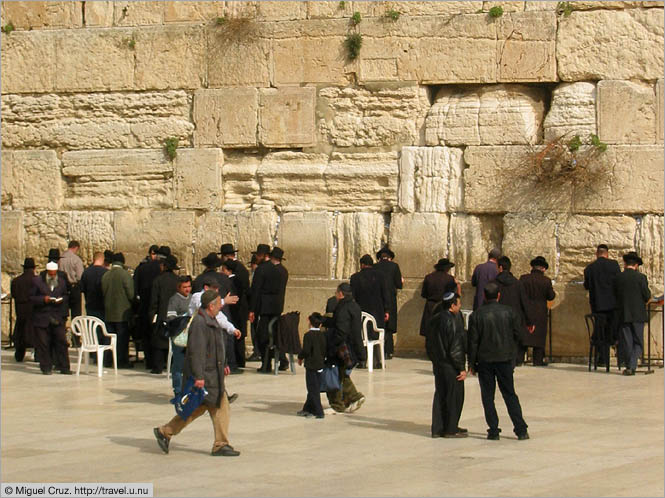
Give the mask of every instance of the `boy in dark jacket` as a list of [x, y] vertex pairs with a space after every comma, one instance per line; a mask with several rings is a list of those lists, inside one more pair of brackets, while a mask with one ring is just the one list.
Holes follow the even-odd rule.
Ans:
[[430, 320], [426, 340], [426, 348], [433, 365], [435, 381], [435, 391], [432, 412], [432, 437], [461, 438], [468, 436], [468, 430], [458, 426], [464, 400], [464, 380], [466, 376], [466, 362], [465, 345], [466, 341], [463, 324], [458, 315], [461, 306], [460, 297], [457, 293], [449, 292], [443, 296], [441, 311], [435, 314]]
[[304, 359], [306, 371], [306, 376], [307, 398], [302, 410], [296, 413], [300, 416], [309, 417], [324, 418], [324, 414], [320, 399], [320, 375], [324, 367], [326, 347], [327, 346], [324, 332], [320, 328], [323, 321], [323, 317], [320, 313], [314, 312], [309, 316], [310, 330], [304, 334], [302, 349], [298, 356], [298, 364], [302, 365]]

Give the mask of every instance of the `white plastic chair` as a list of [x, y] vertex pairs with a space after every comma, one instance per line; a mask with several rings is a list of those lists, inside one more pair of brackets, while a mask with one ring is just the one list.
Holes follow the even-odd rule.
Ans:
[[464, 321], [465, 326], [465, 330], [468, 330], [469, 322], [469, 318], [470, 316], [473, 312], [473, 310], [465, 309], [461, 309], [460, 311], [462, 314]]
[[[117, 357], [116, 353], [117, 335], [108, 333], [105, 326], [104, 322], [98, 318], [91, 316], [78, 316], [73, 319], [71, 323], [72, 332], [81, 338], [81, 345], [78, 351], [78, 362], [76, 375], [79, 375], [83, 353], [85, 357], [86, 373], [89, 368], [89, 353], [93, 352], [97, 353], [98, 377], [102, 377], [103, 373], [103, 352], [111, 349], [113, 358], [114, 371], [117, 376]], [[110, 338], [110, 344], [107, 345], [99, 344], [96, 331], [100, 326], [103, 335]]]
[[[374, 318], [371, 314], [362, 311], [362, 329], [363, 343], [367, 349], [367, 367], [369, 372], [373, 372], [373, 360], [374, 346], [378, 344], [380, 347], [381, 361], [382, 369], [385, 370], [386, 366], [384, 344], [385, 329], [379, 328]], [[368, 324], [372, 323], [373, 330], [379, 334], [378, 340], [369, 340], [368, 335]]]

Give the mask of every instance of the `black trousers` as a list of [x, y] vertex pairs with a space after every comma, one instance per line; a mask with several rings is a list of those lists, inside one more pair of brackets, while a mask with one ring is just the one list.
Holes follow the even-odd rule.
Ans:
[[227, 364], [232, 371], [238, 368], [236, 360], [235, 351], [235, 343], [236, 341], [235, 336], [229, 334], [224, 331], [225, 345], [225, 353]]
[[151, 339], [152, 329], [152, 325], [147, 312], [138, 314], [138, 321], [137, 326], [139, 331], [138, 334], [141, 338], [141, 348], [144, 353], [145, 364], [147, 369], [153, 368], [152, 353], [152, 343]]
[[432, 409], [432, 425], [431, 427], [432, 435], [439, 435], [456, 433], [458, 427], [464, 401], [464, 381], [459, 381], [455, 379], [459, 373], [450, 365], [444, 365], [443, 367], [434, 369], [435, 390]]
[[321, 402], [320, 387], [320, 373], [314, 369], [306, 369], [305, 379], [307, 391], [307, 398], [302, 410], [313, 414], [317, 416], [323, 416], [324, 414]]
[[39, 360], [40, 368], [43, 372], [52, 370], [54, 362], [56, 367], [62, 370], [70, 370], [70, 363], [68, 353], [68, 346], [64, 324], [55, 326], [49, 325], [46, 327], [34, 327], [34, 339], [35, 349]]
[[641, 358], [644, 350], [644, 322], [627, 322], [629, 323], [621, 323], [623, 361], [627, 368], [634, 370], [636, 370], [638, 359]]
[[15, 350], [14, 356], [16, 361], [19, 362], [23, 361], [25, 355], [27, 344], [27, 340], [33, 339], [26, 337], [28, 330], [32, 330], [31, 317], [27, 316], [17, 316], [13, 333], [13, 339]]
[[386, 330], [384, 338], [385, 342], [384, 346], [385, 348], [385, 353], [386, 355], [390, 355], [394, 354], [394, 343], [393, 332], [389, 332]]
[[499, 389], [502, 395], [510, 417], [513, 424], [515, 434], [520, 435], [526, 433], [528, 427], [522, 416], [522, 412], [518, 397], [514, 390], [513, 369], [512, 361], [506, 361], [504, 362], [497, 362], [479, 363], [477, 372], [481, 391], [481, 397], [486, 421], [489, 427], [488, 434], [493, 435], [497, 435], [501, 432], [499, 428], [499, 421], [494, 402], [496, 385], [498, 383]]
[[82, 304], [81, 289], [78, 283], [72, 285], [70, 290], [69, 297], [68, 306], [71, 312], [71, 319], [82, 315]]
[[[532, 361], [535, 366], [544, 364], [545, 350], [544, 348], [537, 347], [533, 347]], [[517, 365], [521, 365], [524, 361], [525, 355], [529, 346], [519, 345], [518, 347], [516, 363]]]

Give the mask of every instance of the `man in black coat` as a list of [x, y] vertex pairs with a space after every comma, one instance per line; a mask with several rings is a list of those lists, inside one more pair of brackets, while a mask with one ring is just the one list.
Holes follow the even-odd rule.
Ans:
[[616, 301], [614, 285], [617, 276], [621, 272], [618, 262], [609, 258], [607, 244], [599, 244], [596, 251], [596, 260], [584, 269], [584, 288], [589, 291], [589, 300], [591, 312], [596, 315], [592, 340], [599, 347], [601, 359], [598, 363], [605, 366], [609, 360], [609, 347], [616, 342], [617, 327], [616, 318]]
[[151, 293], [151, 300], [149, 310], [153, 325], [151, 340], [152, 348], [152, 357], [153, 367], [150, 373], [157, 374], [161, 374], [165, 367], [166, 361], [166, 357], [169, 345], [169, 337], [163, 333], [164, 329], [163, 325], [166, 321], [169, 299], [177, 292], [178, 284], [178, 277], [173, 271], [180, 269], [177, 265], [177, 258], [170, 254], [167, 258], [161, 261], [162, 272], [153, 282]]
[[494, 281], [499, 286], [500, 298], [500, 303], [511, 307], [519, 318], [520, 322], [520, 337], [518, 344], [516, 358], [516, 366], [523, 365], [526, 348], [524, 344], [527, 332], [524, 316], [525, 316], [525, 298], [524, 289], [521, 283], [511, 272], [511, 260], [506, 256], [502, 256], [497, 261], [499, 273]]
[[[52, 372], [54, 362], [62, 374], [71, 374], [65, 328], [65, 324], [68, 314], [68, 300], [66, 276], [58, 271], [58, 264], [52, 261], [47, 263], [45, 275], [33, 278], [33, 285], [30, 296], [33, 306], [34, 342], [42, 373], [49, 376]], [[51, 353], [52, 348], [55, 356], [53, 359]]]
[[623, 255], [624, 265], [624, 271], [616, 276], [615, 286], [622, 343], [622, 350], [624, 354], [624, 361], [627, 366], [622, 375], [634, 375], [637, 367], [637, 359], [641, 357], [644, 349], [643, 340], [644, 323], [648, 321], [648, 313], [646, 309], [646, 305], [651, 297], [651, 294], [646, 276], [638, 271], [638, 267], [644, 263], [636, 252], [632, 251]]
[[435, 390], [432, 411], [432, 422], [431, 431], [432, 437], [459, 438], [468, 437], [468, 430], [460, 427], [459, 422], [464, 401], [464, 381], [466, 377], [466, 338], [462, 321], [457, 316], [461, 307], [460, 296], [454, 292], [448, 292], [443, 298], [441, 310], [431, 318], [428, 324], [428, 332], [426, 338], [426, 347], [429, 357], [433, 364], [433, 370], [435, 381]]
[[449, 274], [449, 270], [456, 265], [447, 258], [441, 258], [434, 267], [435, 271], [428, 274], [423, 281], [421, 292], [421, 296], [426, 300], [421, 320], [420, 331], [420, 336], [426, 336], [429, 322], [434, 313], [435, 307], [440, 304], [445, 293], [452, 292], [461, 295], [461, 288], [455, 277]]
[[500, 435], [499, 421], [494, 402], [495, 391], [497, 382], [502, 395], [517, 436], [519, 440], [529, 439], [526, 423], [523, 418], [520, 403], [514, 388], [513, 374], [514, 370], [513, 363], [516, 344], [519, 337], [519, 318], [511, 307], [499, 303], [500, 296], [498, 284], [490, 281], [484, 288], [485, 303], [470, 315], [468, 341], [469, 372], [474, 376], [477, 372], [481, 393], [481, 397], [488, 429], [488, 440], [499, 440]]
[[232, 321], [241, 332], [241, 340], [236, 342], [236, 358], [239, 367], [245, 367], [245, 339], [247, 335], [247, 326], [249, 310], [249, 297], [250, 285], [249, 272], [242, 262], [237, 259], [237, 251], [231, 243], [221, 244], [219, 253], [223, 262], [232, 262], [231, 268], [234, 276], [232, 282], [239, 299], [235, 306], [231, 306]]
[[523, 300], [528, 334], [524, 335], [523, 346], [525, 352], [527, 347], [533, 347], [533, 366], [548, 366], [544, 359], [544, 354], [548, 325], [548, 301], [552, 301], [556, 295], [553, 289], [551, 280], [545, 276], [544, 272], [548, 269], [548, 263], [542, 256], [538, 256], [530, 262], [532, 269], [530, 274], [521, 275], [520, 280], [524, 292]]
[[104, 297], [101, 284], [102, 276], [108, 271], [104, 266], [104, 257], [103, 252], [95, 252], [93, 256], [93, 264], [84, 270], [80, 282], [80, 288], [85, 297], [85, 303], [86, 315], [93, 316], [103, 320], [105, 319], [104, 312]]
[[[148, 370], [153, 368], [152, 357], [152, 346], [151, 342], [152, 326], [149, 308], [150, 306], [152, 286], [153, 282], [161, 272], [160, 261], [167, 251], [165, 246], [160, 249], [157, 245], [152, 245], [149, 249], [148, 256], [142, 260], [135, 270], [133, 278], [134, 280], [134, 287], [138, 303], [137, 310], [137, 329], [136, 334], [140, 339], [140, 349], [144, 350], [145, 366]], [[109, 266], [111, 265], [113, 253], [109, 262]]]
[[[383, 274], [377, 271], [373, 267], [373, 261], [370, 255], [366, 254], [361, 257], [360, 262], [361, 270], [352, 275], [350, 279], [350, 284], [354, 299], [363, 311], [370, 314], [374, 317], [379, 328], [384, 328], [386, 323], [389, 319], [389, 312], [390, 300], [388, 291]], [[373, 340], [378, 338], [378, 333], [372, 330], [368, 330], [369, 340]]]
[[391, 359], [394, 353], [394, 339], [393, 335], [397, 333], [397, 289], [402, 289], [404, 281], [398, 264], [393, 261], [395, 257], [395, 253], [386, 246], [376, 253], [377, 262], [374, 266], [374, 269], [383, 275], [388, 295], [388, 309], [389, 317], [385, 324], [385, 351], [386, 359]]
[[32, 321], [33, 309], [33, 304], [30, 297], [34, 283], [34, 276], [35, 263], [33, 258], [26, 258], [22, 266], [24, 270], [22, 274], [11, 281], [10, 288], [10, 292], [14, 303], [16, 314], [16, 320], [13, 333], [13, 338], [15, 349], [15, 360], [19, 362], [23, 361], [25, 354], [26, 348], [33, 345], [33, 325]]

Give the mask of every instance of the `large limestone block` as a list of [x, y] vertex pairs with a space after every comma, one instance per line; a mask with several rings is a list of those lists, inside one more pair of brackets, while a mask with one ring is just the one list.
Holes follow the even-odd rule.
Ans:
[[84, 21], [86, 27], [109, 27], [113, 26], [114, 12], [114, 2], [112, 1], [100, 0], [102, 1], [94, 1], [83, 3]]
[[231, 154], [226, 156], [223, 168], [223, 206], [225, 210], [242, 210], [251, 208], [254, 203], [260, 199], [260, 186], [256, 174], [261, 161], [258, 157], [254, 156], [237, 155]]
[[103, 211], [72, 211], [69, 215], [67, 236], [68, 235], [69, 240], [77, 240], [81, 245], [79, 254], [85, 265], [93, 263], [93, 256], [95, 252], [114, 248], [114, 229], [113, 220], [114, 216], [113, 212]]
[[67, 1], [11, 1], [7, 2], [2, 2], [2, 18], [3, 26], [11, 22], [16, 29], [27, 29], [25, 30], [56, 28], [77, 28], [82, 26], [82, 10], [79, 2]]
[[530, 1], [526, 0], [525, 3], [525, 11], [554, 11], [558, 9], [559, 3], [558, 1], [551, 1], [547, 0], [541, 1]]
[[163, 150], [122, 149], [124, 150], [100, 150], [67, 152], [63, 154], [63, 174], [67, 180], [67, 188], [65, 196], [65, 203], [67, 207], [75, 209], [86, 208], [111, 209], [173, 207], [173, 166], [166, 157]]
[[597, 134], [596, 127], [596, 84], [589, 82], [577, 82], [573, 83], [562, 83], [557, 86], [552, 93], [552, 100], [551, 105], [543, 124], [545, 141], [549, 141], [564, 136], [572, 138], [576, 135], [587, 137], [592, 134]]
[[277, 1], [267, 0], [257, 2], [257, 19], [264, 21], [283, 21], [304, 19], [307, 15], [307, 7], [306, 2], [290, 0], [291, 1]]
[[606, 171], [591, 188], [593, 192], [583, 191], [575, 192], [573, 203], [574, 212], [580, 213], [618, 214], [643, 213], [663, 213], [664, 184], [663, 177], [664, 152], [662, 146], [656, 145], [650, 146], [609, 146], [605, 153], [604, 164]]
[[316, 102], [316, 89], [312, 87], [300, 88], [283, 87], [277, 89], [273, 88], [260, 90], [259, 125], [259, 139], [262, 145], [275, 148], [284, 147], [290, 148], [313, 145], [315, 140], [314, 113]]
[[664, 96], [664, 81], [661, 77], [658, 81], [655, 86], [656, 96], [656, 109], [657, 131], [656, 135], [657, 141], [663, 142], [664, 138], [664, 112], [665, 104], [663, 94]]
[[318, 127], [322, 140], [336, 147], [395, 147], [403, 145], [420, 145], [420, 133], [427, 111], [430, 106], [426, 90], [422, 87], [410, 86], [395, 89], [385, 88], [374, 90], [330, 87], [319, 90], [319, 103], [320, 109]]
[[353, 3], [353, 8], [361, 13], [365, 17], [384, 17], [389, 10], [395, 10], [399, 12], [404, 16], [450, 16], [460, 14], [464, 14], [475, 13], [483, 8], [483, 1], [448, 1], [444, 2], [434, 1], [395, 1], [371, 2], [359, 1]]
[[503, 254], [511, 259], [513, 275], [518, 279], [521, 275], [531, 272], [530, 261], [538, 255], [543, 256], [549, 264], [549, 269], [545, 274], [550, 278], [555, 278], [557, 267], [557, 224], [555, 216], [548, 214], [534, 212], [532, 213], [512, 213], [504, 216], [503, 237], [501, 248]]
[[206, 40], [205, 31], [200, 26], [170, 26], [162, 28], [148, 28], [137, 30], [134, 36], [136, 57], [135, 70], [135, 84], [138, 89], [195, 89], [203, 86], [206, 78]]
[[21, 209], [43, 209], [56, 210], [61, 208], [63, 203], [63, 185], [60, 167], [55, 151], [49, 150], [37, 150], [15, 151], [4, 150], [2, 154], [2, 204]]
[[377, 213], [355, 212], [353, 213], [339, 213], [335, 219], [335, 230], [337, 245], [335, 268], [335, 277], [339, 279], [347, 279], [354, 273], [360, 270], [359, 259], [365, 254], [374, 255], [380, 248], [384, 240], [385, 224], [384, 215]]
[[54, 89], [56, 77], [56, 57], [55, 32], [39, 31], [30, 31], [28, 32], [14, 32], [9, 35], [2, 35], [1, 52], [2, 93], [18, 93], [49, 92]]
[[664, 257], [665, 252], [663, 246], [665, 238], [663, 224], [663, 216], [653, 215], [646, 215], [642, 217], [637, 231], [636, 244], [638, 252], [642, 258], [644, 263], [640, 270], [647, 276], [652, 293], [655, 296], [663, 294]]
[[538, 143], [542, 137], [542, 126], [545, 110], [545, 90], [521, 85], [493, 85], [469, 90], [463, 90], [452, 88], [442, 88], [437, 94], [435, 102], [428, 113], [425, 126], [426, 141], [428, 145], [452, 145], [511, 144]]
[[3, 131], [2, 136], [3, 146], [16, 148], [23, 147], [62, 147], [71, 150], [82, 149], [163, 147], [164, 137], [175, 137], [184, 142], [191, 140], [194, 126], [190, 121], [191, 98], [183, 91], [170, 91], [166, 92], [49, 94], [35, 96], [7, 95], [2, 100]]
[[570, 210], [573, 193], [569, 185], [552, 185], [536, 181], [530, 170], [534, 149], [523, 146], [503, 146], [485, 147], [469, 146], [464, 153], [464, 160], [469, 166], [464, 172], [464, 208], [469, 213], [502, 213], [514, 211], [526, 211], [543, 210], [557, 212], [565, 212]]
[[249, 19], [246, 27], [226, 28], [214, 25], [207, 29], [207, 48], [206, 53], [208, 69], [208, 87], [214, 88], [234, 86], [265, 87], [271, 86], [271, 40], [261, 37], [257, 22]]
[[274, 39], [273, 46], [274, 81], [275, 85], [295, 85], [303, 83], [310, 83], [348, 85], [352, 80], [352, 69], [347, 66], [347, 57], [344, 45], [344, 36], [310, 37], [295, 36], [291, 38]]
[[224, 89], [201, 89], [196, 91], [194, 98], [194, 108], [193, 117], [196, 128], [194, 139], [196, 146], [206, 146], [248, 147], [257, 145], [258, 103], [258, 91], [254, 88], [226, 88]]
[[333, 153], [324, 174], [328, 197], [325, 202], [328, 209], [347, 212], [357, 210], [390, 212], [397, 203], [398, 173], [397, 155], [393, 153]]
[[[24, 235], [24, 215], [23, 211], [6, 211], [4, 209], [0, 215], [2, 268], [3, 272], [15, 274], [21, 273], [22, 269], [21, 265], [25, 257], [24, 246], [25, 248]], [[9, 290], [3, 287], [3, 292], [8, 292]]]
[[610, 1], [601, 0], [597, 1], [576, 1], [571, 4], [574, 10], [608, 9], [615, 10], [620, 10], [628, 8], [638, 8], [643, 6], [644, 2], [636, 1]]
[[123, 252], [128, 266], [135, 267], [145, 255], [150, 245], [155, 244], [169, 246], [172, 254], [177, 257], [179, 266], [184, 274], [191, 274], [193, 269], [192, 246], [195, 230], [195, 219], [194, 212], [190, 211], [156, 210], [140, 210], [138, 211], [119, 211], [115, 213], [114, 222], [115, 244], [116, 251]]
[[133, 34], [130, 30], [122, 29], [76, 30], [59, 31], [56, 36], [55, 43], [55, 58], [57, 70], [55, 74], [55, 89], [60, 92], [127, 90], [134, 89], [135, 54], [128, 44]]
[[601, 140], [608, 143], [623, 143], [632, 144], [651, 143], [655, 142], [657, 124], [656, 119], [655, 99], [654, 88], [652, 84], [637, 82], [610, 80], [606, 80], [598, 82], [597, 95], [598, 136]]
[[449, 225], [448, 215], [435, 213], [414, 213], [406, 214], [394, 213], [391, 218], [389, 232], [389, 245], [396, 255], [395, 261], [400, 265], [401, 273], [404, 278], [422, 278], [431, 271], [432, 265], [441, 258], [447, 255], [447, 241]]
[[350, 18], [354, 11], [352, 2], [346, 2], [342, 4], [338, 1], [320, 1], [314, 0], [312, 1], [306, 1], [307, 15], [307, 19], [321, 19], [344, 18]]
[[[285, 213], [281, 218], [278, 233], [278, 244], [285, 252], [286, 260], [285, 264], [289, 270], [289, 274], [294, 276], [327, 278], [331, 278], [332, 268], [333, 233], [334, 224], [332, 212], [298, 212], [296, 213]], [[290, 261], [294, 262], [289, 265]]]
[[525, 1], [483, 1], [483, 11], [488, 11], [494, 7], [501, 7], [504, 13], [513, 12], [521, 12], [525, 10]]
[[37, 265], [43, 268], [47, 261], [48, 252], [50, 248], [59, 248], [62, 253], [66, 248], [69, 241], [68, 236], [68, 225], [70, 217], [70, 213], [62, 211], [26, 211], [24, 215], [24, 245], [25, 256], [34, 258]]
[[164, 23], [201, 22], [210, 21], [223, 16], [223, 12], [224, 2], [204, 1], [175, 1], [173, 2], [164, 2], [164, 10], [163, 15]]
[[[167, 2], [153, 1], [113, 1], [114, 7], [114, 26], [132, 26], [155, 25], [162, 24], [164, 17], [164, 7]], [[178, 2], [181, 3], [190, 3], [188, 2]]]
[[560, 253], [557, 280], [562, 282], [583, 281], [583, 272], [585, 267], [595, 259], [595, 251], [598, 244], [605, 243], [612, 249], [611, 257], [620, 259], [620, 255], [633, 249], [635, 233], [637, 225], [634, 218], [626, 216], [571, 216], [562, 220], [558, 227], [558, 245]]
[[[588, 362], [589, 341], [584, 318], [584, 314], [590, 313], [587, 293], [581, 284], [577, 283], [554, 284], [554, 290], [556, 294], [552, 309], [552, 330], [551, 335], [553, 356], [586, 357]], [[546, 351], [549, 355], [549, 336], [548, 334]]]
[[[475, 267], [479, 264], [484, 263], [490, 250], [501, 247], [503, 228], [503, 217], [491, 217], [487, 216], [479, 217], [462, 214], [452, 214], [450, 218], [449, 241], [449, 250], [446, 256], [456, 264], [451, 271], [459, 281], [470, 281]], [[433, 260], [432, 265], [437, 262]]]
[[462, 149], [446, 147], [403, 147], [399, 163], [399, 208], [406, 212], [451, 212], [462, 208], [464, 186], [462, 179], [462, 173], [464, 168], [463, 153]]
[[609, 79], [631, 79], [654, 80], [663, 76], [663, 9], [630, 9], [618, 11], [599, 10], [575, 12], [560, 22], [557, 37], [557, 58], [559, 78], [568, 81]]
[[235, 241], [237, 250], [239, 250], [238, 257], [248, 263], [251, 259], [251, 252], [255, 251], [258, 244], [263, 243], [273, 246], [277, 235], [277, 229], [279, 221], [279, 217], [274, 210], [266, 210], [262, 211], [257, 211], [238, 213], [238, 232]]
[[175, 179], [175, 208], [216, 210], [221, 206], [222, 196], [222, 176], [223, 154], [222, 149], [211, 149], [185, 149], [179, 150], [175, 161], [174, 175]]

